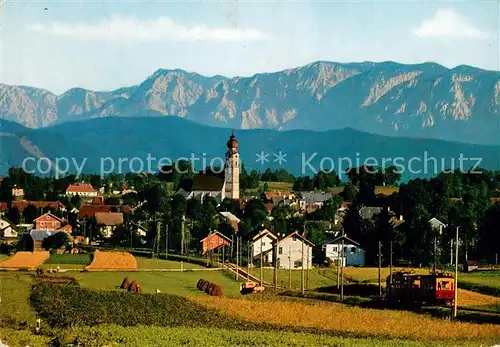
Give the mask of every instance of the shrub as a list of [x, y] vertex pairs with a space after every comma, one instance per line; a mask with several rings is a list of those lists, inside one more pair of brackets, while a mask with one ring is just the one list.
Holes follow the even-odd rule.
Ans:
[[36, 283], [52, 284], [61, 285], [79, 285], [78, 281], [74, 278], [69, 276], [52, 276], [48, 275], [38, 279]]
[[129, 277], [125, 277], [122, 282], [120, 288], [123, 289], [128, 289], [130, 284], [130, 282], [128, 278]]
[[62, 327], [84, 325], [93, 326], [99, 324], [114, 324], [124, 326], [146, 325], [169, 326], [207, 326], [226, 328], [244, 328], [246, 324], [222, 315], [214, 309], [210, 309], [180, 296], [165, 294], [147, 294], [135, 295], [129, 292], [109, 291], [96, 291], [76, 286], [58, 286], [50, 284], [34, 284], [30, 299], [32, 305], [42, 317], [46, 319], [49, 325], [53, 327]]
[[209, 294], [213, 296], [222, 296], [223, 294], [222, 287], [220, 285], [214, 284], [210, 293]]

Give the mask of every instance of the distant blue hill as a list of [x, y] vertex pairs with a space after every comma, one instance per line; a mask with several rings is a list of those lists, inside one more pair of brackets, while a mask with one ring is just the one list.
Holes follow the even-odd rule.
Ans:
[[[199, 159], [194, 164], [200, 169], [213, 158], [217, 157], [223, 160], [226, 148], [226, 142], [231, 133], [230, 129], [202, 125], [176, 117], [133, 118], [110, 117], [104, 118], [70, 122], [39, 129], [30, 129], [9, 121], [2, 121], [0, 128], [0, 174], [5, 175], [10, 166], [21, 166], [24, 158], [45, 156], [53, 160], [62, 157], [81, 163], [86, 158], [84, 173], [100, 173], [101, 158], [108, 158], [103, 161], [107, 170], [113, 161], [116, 172], [147, 171], [147, 159], [149, 153], [153, 171], [157, 170], [159, 158], [165, 157], [175, 160], [193, 155]], [[481, 158], [481, 167], [489, 169], [500, 169], [500, 146], [475, 145], [437, 140], [380, 136], [346, 128], [321, 132], [302, 130], [281, 131], [271, 130], [234, 130], [240, 145], [241, 159], [247, 169], [284, 168], [296, 175], [313, 175], [311, 167], [318, 171], [321, 167], [331, 169], [332, 162], [337, 173], [339, 159], [344, 157], [343, 170], [349, 167], [348, 158], [354, 166], [363, 165], [365, 158], [373, 157], [381, 167], [383, 158], [394, 160], [406, 167], [403, 178], [434, 176], [443, 169], [451, 168], [453, 158], [458, 169], [460, 155], [466, 158]], [[261, 152], [268, 155], [262, 165], [256, 160]], [[437, 158], [437, 169], [433, 159], [428, 159], [426, 172], [423, 161], [426, 154], [428, 158]], [[470, 168], [476, 161], [464, 161], [464, 169]], [[281, 150], [284, 161], [279, 165], [277, 156]], [[118, 168], [119, 158], [127, 158], [122, 160], [122, 170]], [[408, 166], [410, 162], [415, 173], [408, 172]], [[214, 166], [221, 166], [223, 161], [217, 161]], [[393, 161], [387, 161], [385, 166], [393, 165]], [[73, 164], [70, 169], [75, 172]]]

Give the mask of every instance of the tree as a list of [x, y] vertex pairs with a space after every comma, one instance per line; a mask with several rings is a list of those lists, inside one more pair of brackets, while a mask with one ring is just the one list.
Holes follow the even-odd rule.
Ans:
[[355, 186], [350, 182], [348, 182], [345, 186], [343, 191], [342, 193], [342, 197], [344, 201], [353, 202], [357, 194], [357, 190]]
[[63, 247], [67, 247], [71, 245], [71, 242], [69, 236], [64, 232], [59, 232], [45, 238], [42, 242], [42, 247], [47, 250], [52, 249], [58, 249]]
[[19, 224], [21, 215], [19, 212], [19, 209], [16, 207], [12, 207], [7, 211], [6, 216], [6, 218], [11, 222], [15, 224]]
[[481, 220], [479, 226], [479, 241], [478, 250], [481, 256], [485, 259], [490, 263], [494, 263], [500, 255], [500, 234], [498, 224], [500, 220], [500, 203], [496, 203], [496, 204], [486, 211], [485, 215]]
[[369, 206], [373, 206], [376, 200], [375, 189], [375, 188], [371, 183], [362, 181], [360, 184], [359, 188], [359, 192], [357, 195], [357, 199], [359, 203], [365, 205]]
[[39, 216], [39, 213], [37, 207], [34, 205], [31, 204], [27, 206], [24, 209], [22, 214], [25, 222], [28, 223], [30, 223]]

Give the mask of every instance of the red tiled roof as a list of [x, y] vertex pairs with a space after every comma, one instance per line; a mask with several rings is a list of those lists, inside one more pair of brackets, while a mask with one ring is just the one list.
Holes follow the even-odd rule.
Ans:
[[265, 204], [264, 204], [266, 209], [269, 214], [271, 213], [273, 208], [274, 208], [275, 205], [272, 203], [267, 203]]
[[60, 222], [62, 222], [64, 221], [60, 218], [56, 216], [49, 212], [50, 213], [46, 213], [39, 217], [33, 220], [33, 221], [37, 221], [38, 220], [45, 217], [49, 217]]
[[119, 212], [96, 212], [95, 215], [96, 221], [98, 224], [102, 224], [108, 226], [114, 226], [118, 225], [123, 224], [123, 213]]
[[104, 197], [102, 196], [97, 196], [95, 197], [94, 197], [91, 203], [93, 205], [104, 205]]
[[82, 192], [89, 193], [96, 192], [93, 187], [89, 184], [83, 183], [79, 183], [81, 184], [70, 184], [66, 190], [66, 192], [72, 192], [77, 193]]
[[108, 212], [115, 206], [111, 205], [82, 205], [79, 210], [79, 217], [93, 218], [97, 212]]
[[493, 204], [500, 203], [500, 197], [495, 197], [497, 198], [490, 198], [491, 203]]
[[0, 211], [4, 212], [5, 211], [6, 211], [8, 206], [7, 202], [0, 202]]
[[11, 207], [15, 207], [19, 210], [20, 214], [27, 206], [32, 205], [33, 205], [38, 208], [53, 208], [57, 210], [64, 208], [66, 207], [61, 203], [57, 201], [31, 201], [21, 200], [19, 201], [12, 201]]
[[342, 207], [346, 208], [348, 207], [353, 203], [351, 202], [346, 201], [342, 202], [341, 208]]

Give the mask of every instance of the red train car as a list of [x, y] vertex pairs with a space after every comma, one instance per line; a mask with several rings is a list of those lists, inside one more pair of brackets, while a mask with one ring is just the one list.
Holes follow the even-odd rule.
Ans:
[[386, 299], [392, 302], [397, 302], [410, 304], [433, 305], [453, 305], [455, 294], [455, 280], [451, 275], [443, 273], [438, 273], [426, 275], [419, 275], [407, 272], [395, 272], [392, 277], [392, 286], [390, 282], [390, 275], [387, 279], [387, 284]]

